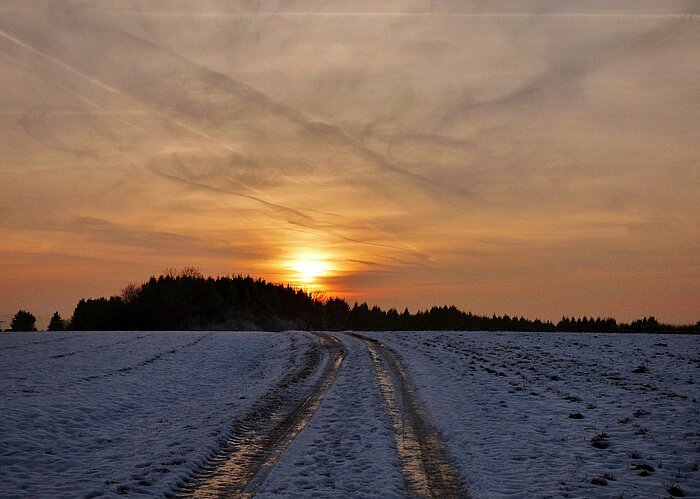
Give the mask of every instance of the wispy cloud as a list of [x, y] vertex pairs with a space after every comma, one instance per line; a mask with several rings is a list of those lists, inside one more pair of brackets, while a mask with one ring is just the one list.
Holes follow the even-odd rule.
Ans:
[[[212, 269], [255, 271], [282, 278], [285, 255], [300, 248], [325, 252], [343, 269], [329, 284], [388, 303], [438, 301], [477, 305], [520, 303], [514, 312], [545, 316], [566, 307], [569, 312], [591, 313], [617, 301], [615, 296], [597, 288], [591, 273], [632, 296], [674, 280], [698, 301], [697, 290], [678, 278], [678, 265], [697, 277], [700, 263], [690, 248], [699, 241], [698, 150], [700, 135], [698, 35], [700, 5], [684, 0], [559, 1], [437, 0], [327, 2], [318, 0], [173, 2], [162, 0], [25, 1], [2, 3], [0, 19], [0, 235], [11, 260], [39, 255], [84, 255], [97, 251], [157, 272], [163, 269], [157, 253], [175, 264], [203, 262]], [[670, 294], [659, 291], [656, 300], [669, 317], [689, 317]], [[586, 287], [578, 311], [563, 297], [566, 281]], [[619, 300], [619, 315], [635, 315], [629, 300]], [[553, 291], [538, 301], [542, 278]], [[59, 273], [61, 257], [46, 258]], [[114, 262], [115, 275], [125, 271]]]

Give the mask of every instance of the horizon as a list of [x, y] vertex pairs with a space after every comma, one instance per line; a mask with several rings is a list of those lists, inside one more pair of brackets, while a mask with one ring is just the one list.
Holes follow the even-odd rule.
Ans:
[[619, 0], [614, 7], [600, 1], [415, 0], [396, 2], [289, 0], [178, 2], [159, 0], [76, 2], [44, 0], [4, 1], [0, 9], [0, 132], [0, 317], [5, 328], [18, 308], [32, 312], [43, 328], [55, 310], [68, 319], [79, 299], [118, 295], [125, 286], [169, 269], [195, 265], [206, 275], [250, 275], [388, 309], [417, 311], [445, 304], [480, 315], [506, 315], [557, 322], [561, 317], [613, 317], [622, 323], [652, 315], [667, 325], [695, 324], [700, 318], [700, 93], [700, 4], [691, 0]]
[[[201, 280], [238, 279], [247, 279], [258, 280], [273, 286], [280, 286], [302, 292], [310, 299], [324, 303], [334, 300], [343, 300], [351, 310], [364, 306], [371, 310], [377, 305], [383, 313], [394, 311], [400, 314], [408, 312], [410, 316], [429, 312], [433, 309], [439, 309], [456, 308], [458, 312], [479, 318], [490, 319], [524, 319], [529, 322], [541, 321], [543, 325], [557, 326], [560, 321], [603, 320], [615, 320], [615, 328], [622, 326], [629, 326], [636, 322], [658, 319], [652, 314], [641, 316], [628, 321], [622, 321], [615, 317], [587, 316], [589, 315], [574, 316], [562, 315], [556, 319], [546, 319], [539, 317], [525, 317], [513, 314], [492, 312], [493, 313], [478, 312], [468, 309], [460, 308], [454, 304], [438, 303], [422, 308], [412, 310], [407, 307], [385, 307], [364, 301], [349, 301], [342, 297], [330, 294], [320, 289], [308, 279], [299, 279], [302, 284], [294, 285], [288, 282], [277, 282], [265, 280], [264, 278], [250, 275], [234, 274], [204, 275], [197, 267], [191, 266], [180, 269], [168, 269], [159, 275], [153, 275], [141, 283], [130, 283], [122, 289], [121, 293], [106, 296], [82, 297], [79, 302], [103, 299], [119, 298], [124, 300], [125, 293], [131, 294], [135, 291], [139, 291], [153, 279], [170, 278], [178, 279], [186, 276]], [[658, 325], [676, 327], [696, 327], [700, 324], [700, 320], [689, 323], [681, 324], [671, 324], [658, 321]], [[59, 311], [55, 311], [64, 323], [69, 322], [73, 319], [72, 315], [63, 315]], [[5, 323], [8, 327], [14, 314], [1, 314], [0, 317], [7, 315], [8, 320], [0, 320], [0, 326]], [[37, 320], [36, 327], [38, 331], [48, 331], [40, 326], [42, 321], [35, 316]], [[30, 312], [32, 311], [20, 308], [19, 312]], [[590, 331], [607, 332], [597, 328]], [[0, 331], [9, 330], [4, 327], [0, 327]], [[611, 334], [618, 331], [610, 330]], [[668, 335], [668, 330], [663, 332]], [[564, 332], [570, 331], [565, 328]]]

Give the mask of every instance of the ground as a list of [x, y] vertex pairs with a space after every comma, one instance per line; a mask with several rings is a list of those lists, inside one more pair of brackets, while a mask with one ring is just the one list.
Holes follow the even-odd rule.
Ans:
[[[415, 487], [399, 433], [406, 431], [391, 411], [391, 398], [400, 388], [384, 386], [367, 338], [377, 339], [406, 371], [407, 398], [416, 397], [422, 425], [433, 428], [465, 490], [473, 497], [662, 497], [678, 493], [700, 497], [700, 408], [697, 385], [700, 362], [700, 337], [675, 335], [561, 334], [423, 332], [419, 333], [362, 333], [361, 337], [332, 332], [341, 343], [344, 356], [308, 418], [262, 474], [258, 469], [257, 497], [337, 497], [405, 497]], [[235, 445], [221, 445], [253, 417], [266, 417], [258, 410], [263, 400], [302, 400], [318, 383], [329, 357], [318, 337], [306, 332], [59, 332], [53, 333], [5, 333], [0, 336], [0, 476], [4, 497], [46, 497], [149, 496], [181, 493], [186, 483], [200, 485], [208, 479], [216, 456], [235, 454]], [[308, 376], [290, 375], [308, 364]]]

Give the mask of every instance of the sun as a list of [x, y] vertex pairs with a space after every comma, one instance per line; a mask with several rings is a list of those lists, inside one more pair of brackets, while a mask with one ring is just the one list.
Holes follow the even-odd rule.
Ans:
[[319, 279], [329, 275], [331, 271], [331, 266], [328, 260], [322, 255], [315, 253], [304, 253], [294, 257], [289, 263], [289, 267], [291, 271], [293, 280], [304, 286], [319, 286]]
[[319, 276], [327, 269], [323, 262], [306, 260], [308, 261], [299, 261], [295, 262], [295, 269], [298, 273], [301, 281], [308, 284], [314, 283]]

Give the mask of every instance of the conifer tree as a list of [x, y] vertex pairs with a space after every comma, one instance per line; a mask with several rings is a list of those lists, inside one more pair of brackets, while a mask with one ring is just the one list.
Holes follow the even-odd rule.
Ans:
[[47, 331], [61, 331], [65, 329], [65, 323], [57, 311], [56, 311], [51, 318], [48, 326]]

